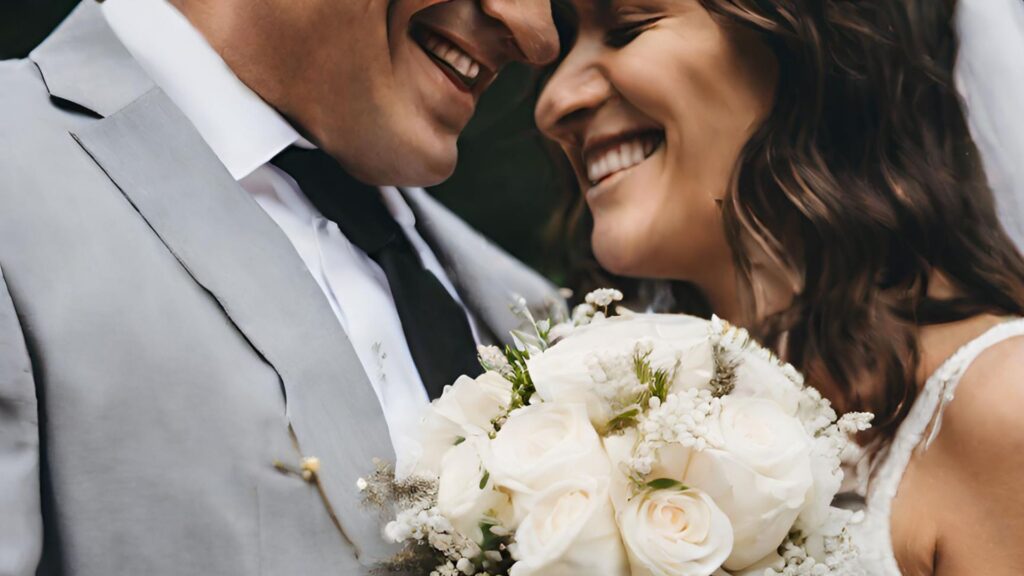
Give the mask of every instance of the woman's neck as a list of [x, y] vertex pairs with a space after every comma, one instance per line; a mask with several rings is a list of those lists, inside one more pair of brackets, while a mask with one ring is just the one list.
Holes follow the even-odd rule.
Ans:
[[712, 312], [719, 317], [734, 324], [745, 326], [749, 324], [744, 314], [742, 302], [740, 298], [737, 279], [735, 273], [730, 269], [729, 273], [715, 276], [696, 283], [707, 300]]
[[755, 265], [752, 272], [752, 278], [750, 284], [744, 284], [744, 279], [739, 276], [734, 265], [730, 263], [708, 273], [694, 282], [705, 296], [714, 314], [738, 326], [751, 327], [761, 320], [786, 308], [792, 301], [798, 289], [781, 274], [772, 272], [775, 268]]

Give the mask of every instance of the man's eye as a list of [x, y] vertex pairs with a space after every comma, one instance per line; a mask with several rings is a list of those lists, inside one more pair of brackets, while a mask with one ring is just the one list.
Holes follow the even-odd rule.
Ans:
[[658, 17], [649, 19], [614, 28], [608, 31], [606, 35], [606, 42], [609, 46], [620, 48], [625, 46], [634, 40], [644, 32], [650, 29], [654, 24], [658, 22]]

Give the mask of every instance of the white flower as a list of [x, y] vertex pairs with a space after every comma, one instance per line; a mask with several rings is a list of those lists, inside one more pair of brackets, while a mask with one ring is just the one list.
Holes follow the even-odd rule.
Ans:
[[[832, 506], [835, 495], [840, 491], [844, 476], [842, 468], [842, 455], [851, 443], [850, 435], [868, 428], [873, 415], [868, 414], [850, 413], [821, 429], [819, 435], [814, 438], [811, 454], [812, 471], [814, 476], [814, 482], [808, 503], [797, 520], [796, 526], [807, 538], [834, 537], [840, 533], [848, 521], [848, 514]], [[828, 408], [829, 413], [835, 414]]]
[[729, 396], [736, 397], [760, 398], [772, 400], [788, 414], [797, 417], [800, 404], [804, 396], [803, 388], [794, 382], [780, 366], [777, 361], [756, 352], [757, 348], [751, 347], [740, 354], [740, 364], [736, 371], [736, 386]]
[[746, 568], [739, 571], [735, 571], [730, 575], [725, 576], [765, 576], [768, 574], [775, 574], [775, 571], [781, 571], [785, 566], [785, 561], [777, 551], [772, 551], [769, 555]]
[[483, 535], [480, 525], [485, 516], [497, 517], [510, 511], [510, 501], [506, 494], [494, 490], [483, 464], [480, 452], [487, 450], [487, 437], [472, 437], [448, 451], [442, 462], [437, 498], [437, 506], [441, 514], [448, 519], [459, 533], [479, 543], [483, 543]]
[[699, 490], [666, 489], [645, 491], [637, 495], [618, 511], [618, 520], [634, 576], [709, 576], [719, 568], [729, 555], [733, 547], [733, 531], [728, 518], [708, 495]]
[[492, 442], [485, 463], [492, 482], [512, 493], [517, 520], [521, 519], [530, 509], [537, 496], [557, 481], [580, 477], [609, 478], [611, 473], [609, 463], [598, 436], [589, 421], [583, 405], [543, 403], [519, 409], [512, 413]]
[[439, 473], [441, 461], [446, 453], [461, 439], [473, 436], [487, 436], [493, 431], [492, 420], [506, 410], [511, 401], [511, 383], [503, 377], [493, 372], [487, 372], [474, 380], [465, 376], [459, 378], [454, 385], [446, 387], [441, 397], [428, 408], [421, 424], [418, 451], [414, 470], [416, 474], [436, 477]]
[[479, 358], [484, 367], [488, 370], [502, 374], [508, 369], [509, 365], [507, 358], [503, 351], [499, 348], [495, 346], [484, 346], [482, 345], [477, 348]]
[[511, 311], [517, 316], [526, 317], [532, 317], [527, 300], [523, 297], [518, 295], [514, 295], [510, 307]]
[[460, 558], [456, 564], [456, 568], [463, 574], [468, 576], [472, 576], [475, 572], [475, 567], [472, 562], [472, 561], [467, 558]]
[[601, 376], [602, 364], [614, 365], [617, 359], [631, 360], [636, 344], [641, 343], [650, 347], [649, 361], [653, 369], [675, 370], [675, 378], [671, 385], [673, 389], [707, 385], [712, 375], [713, 368], [706, 321], [688, 316], [643, 314], [629, 317], [616, 317], [575, 329], [570, 335], [539, 355], [533, 356], [527, 363], [539, 397], [546, 402], [584, 403], [591, 418], [597, 428], [602, 428], [616, 415], [602, 389], [610, 375]]
[[716, 447], [700, 452], [693, 452], [681, 481], [687, 485], [706, 491], [731, 520], [735, 533], [735, 547], [725, 566], [728, 570], [741, 570], [762, 559], [782, 543], [809, 499], [814, 478], [811, 462], [811, 441], [800, 421], [787, 413], [774, 401], [752, 398], [735, 398], [728, 396], [721, 400], [721, 411], [712, 420], [713, 434], [717, 436]]
[[571, 322], [563, 322], [552, 326], [548, 334], [548, 339], [550, 344], [553, 344], [570, 336], [576, 328], [576, 325]]
[[838, 451], [839, 447], [834, 438], [827, 436], [821, 436], [813, 440], [811, 452], [811, 467], [813, 483], [807, 502], [796, 523], [796, 527], [807, 536], [815, 536], [824, 531], [829, 531], [834, 517], [832, 503], [835, 496], [841, 488], [843, 477]]
[[514, 555], [517, 561], [510, 571], [510, 576], [572, 576], [583, 574], [590, 576], [616, 576], [627, 573], [628, 565], [608, 495], [608, 479], [588, 477], [557, 482], [540, 495], [532, 510], [525, 518], [517, 531]]
[[606, 289], [598, 289], [591, 292], [585, 296], [585, 302], [590, 305], [601, 308], [605, 308], [616, 302], [622, 301], [624, 296], [620, 290], [604, 288]]
[[[482, 363], [492, 371], [476, 380], [462, 378], [429, 408], [419, 439], [424, 443], [416, 472], [437, 480], [437, 495], [401, 512], [385, 531], [390, 540], [418, 543], [440, 552], [435, 574], [451, 576], [495, 569], [510, 553], [515, 562], [511, 576], [605, 575], [704, 576], [827, 575], [857, 554], [846, 530], [852, 515], [830, 505], [841, 483], [840, 455], [851, 446], [849, 436], [869, 426], [870, 415], [856, 414], [840, 419], [818, 391], [804, 386], [801, 374], [752, 341], [747, 332], [721, 321], [671, 315], [606, 316], [621, 294], [610, 290], [594, 292], [563, 326], [532, 325], [554, 343], [545, 350], [527, 333], [517, 340], [530, 349], [528, 366], [536, 391], [527, 406], [508, 413], [512, 385], [500, 373], [510, 368], [500, 349], [479, 348]], [[512, 538], [508, 550], [482, 550], [481, 521], [494, 522], [493, 535]]]
[[672, 470], [674, 465], [679, 467], [678, 471], [669, 473], [667, 477], [676, 479], [685, 469], [688, 458], [666, 459], [663, 448], [677, 445], [683, 448], [701, 451], [718, 445], [720, 441], [717, 435], [710, 434], [709, 422], [720, 413], [720, 399], [713, 398], [710, 391], [701, 389], [690, 389], [680, 393], [667, 395], [665, 402], [660, 402], [655, 396], [649, 403], [650, 409], [637, 427], [640, 434], [639, 440], [628, 465], [634, 475], [646, 476], [656, 468]]
[[633, 451], [637, 444], [638, 432], [634, 429], [627, 429], [620, 433], [603, 438], [603, 445], [610, 462], [612, 470], [612, 481], [610, 487], [610, 495], [616, 508], [620, 507], [632, 494], [629, 472], [629, 464], [633, 457]]
[[589, 324], [596, 311], [592, 305], [584, 303], [574, 307], [571, 313], [571, 323], [575, 326], [581, 326]]
[[865, 431], [871, 428], [871, 424], [874, 418], [874, 414], [861, 412], [852, 412], [843, 415], [837, 422], [837, 426], [840, 431], [845, 434], [850, 435]]

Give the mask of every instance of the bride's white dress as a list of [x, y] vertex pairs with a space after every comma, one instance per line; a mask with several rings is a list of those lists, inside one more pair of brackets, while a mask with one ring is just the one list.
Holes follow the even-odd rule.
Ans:
[[953, 399], [960, 380], [974, 361], [987, 349], [1015, 336], [1024, 336], [1024, 319], [1016, 319], [998, 325], [964, 346], [952, 356], [929, 378], [887, 451], [875, 465], [875, 474], [867, 489], [860, 488], [867, 501], [863, 519], [851, 527], [852, 536], [859, 549], [859, 569], [852, 572], [875, 576], [901, 576], [895, 557], [890, 531], [892, 503], [897, 494], [905, 471], [915, 450], [926, 450], [940, 430], [943, 412]]

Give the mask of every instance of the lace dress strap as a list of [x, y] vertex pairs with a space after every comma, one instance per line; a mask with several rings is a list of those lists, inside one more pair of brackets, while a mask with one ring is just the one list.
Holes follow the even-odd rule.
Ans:
[[898, 491], [902, 478], [915, 450], [926, 450], [938, 435], [945, 409], [953, 399], [960, 380], [974, 361], [986, 350], [1012, 337], [1024, 335], [1024, 319], [1013, 319], [997, 325], [963, 346], [940, 366], [927, 381], [879, 465], [867, 496], [867, 504], [863, 520], [856, 530], [858, 543], [863, 557], [863, 563], [869, 574], [883, 576], [900, 576], [891, 538], [891, 517], [892, 503]]

